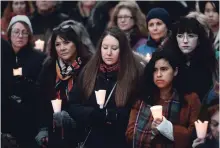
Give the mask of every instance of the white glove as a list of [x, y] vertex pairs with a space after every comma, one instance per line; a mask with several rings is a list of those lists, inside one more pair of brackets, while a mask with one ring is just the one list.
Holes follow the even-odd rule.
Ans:
[[156, 127], [161, 134], [169, 139], [169, 140], [174, 141], [173, 131], [173, 127], [172, 123], [163, 116], [163, 120], [160, 125], [159, 125]]

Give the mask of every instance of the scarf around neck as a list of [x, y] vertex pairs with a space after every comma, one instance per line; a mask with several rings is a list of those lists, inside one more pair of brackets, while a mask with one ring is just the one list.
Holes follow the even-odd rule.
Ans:
[[71, 64], [73, 65], [68, 65], [62, 61], [63, 60], [59, 58], [56, 62], [56, 73], [57, 73], [55, 89], [56, 89], [57, 97], [59, 99], [68, 99], [68, 94], [72, 88], [74, 83], [75, 79], [79, 73], [81, 69], [82, 62], [80, 58], [81, 57], [77, 57], [75, 61]]
[[100, 64], [99, 71], [103, 72], [104, 73], [115, 72], [119, 71], [120, 67], [119, 62], [118, 62], [115, 64], [110, 66], [105, 64], [105, 63]]
[[[154, 136], [152, 133], [151, 126], [153, 119], [150, 109], [151, 106], [142, 101], [138, 112], [135, 124], [134, 131], [133, 143], [133, 147], [138, 148], [142, 148], [142, 147], [146, 148], [150, 148], [151, 146], [151, 139], [155, 137]], [[174, 92], [170, 100], [164, 101], [163, 108], [163, 116], [165, 117], [174, 124], [179, 124], [180, 108], [179, 96], [175, 89]], [[147, 99], [151, 99], [153, 98], [149, 98]], [[161, 144], [164, 145], [166, 144]]]

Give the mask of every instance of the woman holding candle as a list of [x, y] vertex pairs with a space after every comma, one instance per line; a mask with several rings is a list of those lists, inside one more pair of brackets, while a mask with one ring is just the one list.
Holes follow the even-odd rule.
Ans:
[[[53, 29], [53, 32], [51, 40], [51, 45], [50, 58], [45, 62], [40, 81], [41, 81], [42, 94], [43, 98], [42, 100], [44, 105], [42, 112], [41, 128], [36, 138], [39, 145], [43, 145], [43, 141], [47, 140], [48, 132], [48, 126], [49, 128], [49, 140], [49, 147], [57, 148], [64, 147], [74, 147], [75, 142], [73, 131], [75, 127], [75, 123], [73, 119], [69, 117], [69, 115], [66, 111], [69, 105], [69, 92], [75, 84], [79, 74], [84, 66], [90, 58], [94, 51], [92, 44], [87, 32], [85, 32], [85, 28], [79, 23], [75, 21], [70, 20], [62, 23], [57, 27]], [[62, 107], [60, 112], [55, 110], [54, 109], [55, 113], [53, 113], [52, 104], [55, 106], [60, 102], [55, 100], [51, 105], [51, 100], [57, 99], [62, 100]], [[54, 120], [53, 130], [56, 132], [52, 132], [52, 124]], [[52, 119], [52, 113], [54, 119]], [[63, 140], [60, 138], [64, 138]]]
[[[197, 19], [184, 17], [179, 20], [179, 21], [175, 23], [172, 36], [172, 41], [174, 46], [174, 50], [179, 54], [182, 59], [183, 63], [187, 70], [185, 74], [187, 79], [186, 81], [188, 87], [188, 91], [192, 91], [197, 93], [202, 102], [204, 97], [208, 92], [212, 85], [214, 80], [218, 77], [217, 74], [218, 69], [217, 71], [218, 65], [217, 67], [217, 62], [212, 44], [205, 29], [203, 25], [198, 22]], [[200, 85], [202, 80], [202, 85]]]
[[12, 54], [7, 56], [10, 60], [6, 67], [5, 73], [10, 67], [11, 75], [8, 73], [7, 77], [1, 77], [5, 80], [2, 82], [7, 82], [7, 95], [2, 98], [2, 126], [2, 133], [10, 133], [17, 141], [20, 146], [26, 148], [34, 147], [35, 144], [34, 137], [37, 133], [38, 121], [38, 98], [39, 98], [38, 94], [39, 89], [38, 80], [40, 73], [42, 69], [42, 64], [47, 55], [34, 50], [31, 44], [31, 40], [33, 31], [30, 21], [27, 16], [23, 15], [15, 15], [11, 20], [8, 27], [8, 34], [9, 42], [12, 48], [4, 49], [7, 50], [12, 50], [7, 52]]
[[[106, 30], [103, 34], [98, 45], [98, 48], [95, 54], [82, 71], [79, 81], [70, 93], [70, 104], [69, 113], [81, 127], [79, 136], [83, 136], [81, 142], [85, 142], [85, 147], [90, 148], [127, 148], [126, 144], [125, 133], [133, 98], [135, 94], [139, 76], [144, 67], [135, 59], [126, 36], [119, 28], [115, 27]], [[104, 107], [101, 109], [99, 104], [98, 104], [95, 91], [99, 91], [102, 90], [106, 90], [105, 103]], [[88, 129], [86, 133], [84, 133], [84, 128]], [[84, 139], [88, 136], [87, 140]]]
[[[133, 147], [138, 148], [150, 148], [148, 147], [159, 148], [169, 146], [176, 148], [187, 148], [190, 144], [189, 138], [194, 127], [194, 122], [197, 118], [200, 108], [200, 102], [197, 94], [193, 93], [187, 94], [184, 91], [186, 86], [183, 86], [181, 81], [184, 81], [182, 74], [183, 69], [179, 65], [178, 59], [171, 49], [166, 49], [165, 46], [163, 50], [154, 52], [150, 61], [146, 66], [144, 76], [142, 81], [143, 83], [141, 92], [139, 97], [142, 99], [138, 100], [131, 110], [129, 122], [126, 134], [128, 141]], [[155, 105], [161, 105], [163, 109], [162, 110], [162, 118], [158, 118], [154, 119], [151, 112], [154, 108], [150, 108]]]
[[209, 126], [208, 133], [206, 137], [207, 138], [202, 139], [200, 138], [196, 138], [193, 142], [192, 147], [195, 148], [218, 148], [219, 146], [219, 97], [216, 97], [208, 106], [206, 112], [207, 110], [207, 121], [209, 121]]
[[147, 35], [146, 20], [145, 16], [141, 11], [141, 10], [138, 5], [135, 1], [122, 1], [124, 2], [119, 2], [115, 7], [113, 12], [112, 13], [111, 18], [109, 22], [109, 27], [116, 26], [118, 26], [126, 35], [127, 36], [130, 43], [130, 45], [135, 52], [139, 46], [144, 44], [146, 43]]
[[150, 10], [147, 15], [147, 28], [149, 33], [147, 42], [139, 47], [136, 51], [145, 56], [148, 54], [151, 56], [152, 54], [156, 49], [158, 47], [163, 44], [163, 41], [165, 41], [167, 36], [171, 35], [170, 34], [170, 30], [169, 32], [171, 26], [171, 22], [169, 14], [165, 9], [161, 8], [154, 8]]

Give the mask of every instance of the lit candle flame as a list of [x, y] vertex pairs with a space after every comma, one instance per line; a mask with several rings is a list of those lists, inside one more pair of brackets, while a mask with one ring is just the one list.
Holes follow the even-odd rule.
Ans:
[[45, 42], [39, 39], [36, 41], [35, 42], [35, 48], [37, 49], [41, 49], [39, 50], [43, 51]]
[[148, 52], [145, 57], [148, 63], [150, 61], [151, 57], [151, 56]]

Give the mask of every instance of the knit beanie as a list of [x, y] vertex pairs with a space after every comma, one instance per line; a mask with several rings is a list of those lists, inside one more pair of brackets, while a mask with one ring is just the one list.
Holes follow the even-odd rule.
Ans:
[[31, 23], [29, 19], [26, 15], [17, 15], [13, 17], [10, 22], [7, 30], [8, 32], [12, 25], [13, 25], [17, 22], [23, 22], [27, 24], [32, 34], [33, 34], [33, 31]]
[[169, 14], [164, 8], [154, 8], [150, 10], [147, 15], [147, 19], [146, 20], [148, 25], [148, 22], [152, 19], [156, 18], [162, 20], [166, 25], [169, 30], [171, 26], [171, 22]]

